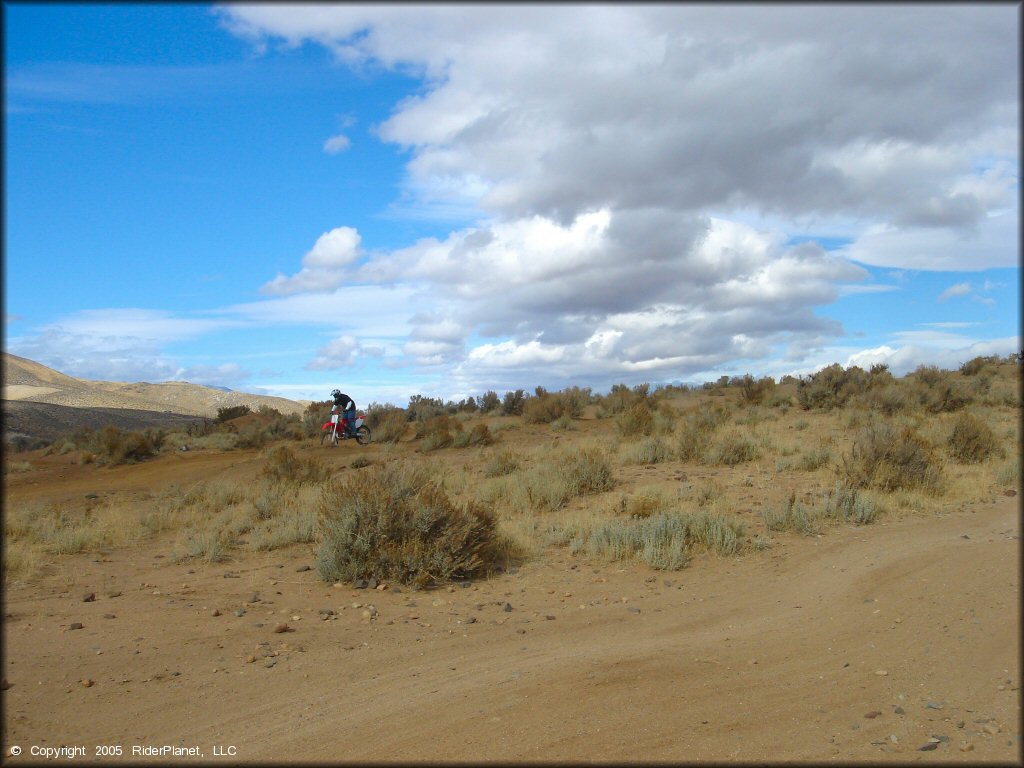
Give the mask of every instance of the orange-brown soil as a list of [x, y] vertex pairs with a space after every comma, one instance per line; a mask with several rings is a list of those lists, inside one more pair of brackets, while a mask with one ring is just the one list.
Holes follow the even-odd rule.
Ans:
[[[10, 764], [45, 762], [28, 754], [31, 747], [85, 746], [87, 760], [96, 761], [96, 747], [120, 746], [129, 761], [134, 747], [197, 747], [207, 761], [253, 762], [490, 761], [667, 761], [1020, 762], [1020, 518], [1017, 498], [1003, 496], [964, 509], [886, 519], [867, 527], [832, 527], [822, 537], [779, 536], [771, 549], [732, 558], [702, 555], [680, 572], [655, 571], [643, 565], [595, 562], [555, 549], [489, 580], [416, 592], [406, 587], [372, 590], [324, 584], [316, 576], [313, 546], [239, 555], [224, 562], [173, 561], [169, 538], [131, 548], [58, 558], [57, 567], [31, 583], [7, 586], [4, 607], [4, 752]], [[52, 457], [33, 472], [9, 475], [5, 501], [115, 493], [128, 500], [162, 484], [241, 473], [254, 452], [194, 453], [131, 467], [97, 470]], [[136, 757], [135, 761], [197, 763], [196, 758]]]

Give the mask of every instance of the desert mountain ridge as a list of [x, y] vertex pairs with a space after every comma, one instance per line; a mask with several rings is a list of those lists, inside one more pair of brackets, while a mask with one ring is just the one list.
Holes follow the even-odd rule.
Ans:
[[192, 418], [216, 418], [218, 409], [245, 405], [254, 410], [269, 406], [284, 414], [301, 414], [309, 402], [241, 392], [177, 381], [159, 383], [99, 381], [75, 378], [28, 359], [4, 352], [2, 393], [5, 430], [36, 436], [52, 430], [39, 428], [45, 420], [57, 420], [67, 427], [81, 422], [90, 425], [102, 423], [106, 417], [112, 423], [135, 429], [135, 423], [150, 423], [157, 417]]

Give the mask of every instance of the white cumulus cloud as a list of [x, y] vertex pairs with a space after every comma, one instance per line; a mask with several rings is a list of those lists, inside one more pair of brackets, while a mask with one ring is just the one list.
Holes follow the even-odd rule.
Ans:
[[306, 253], [302, 260], [302, 267], [299, 272], [289, 277], [279, 273], [275, 278], [262, 287], [262, 293], [273, 295], [285, 295], [302, 292], [322, 292], [331, 291], [342, 283], [346, 275], [346, 270], [359, 256], [360, 235], [354, 228], [342, 226], [325, 233], [318, 238], [311, 250]]

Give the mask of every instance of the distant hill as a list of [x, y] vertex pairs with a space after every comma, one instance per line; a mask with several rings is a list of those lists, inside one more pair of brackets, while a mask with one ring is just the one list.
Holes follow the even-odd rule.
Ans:
[[[182, 382], [136, 383], [93, 381], [71, 377], [25, 358], [3, 352], [3, 405], [5, 433], [50, 439], [80, 426], [99, 426], [109, 423], [132, 429], [148, 426], [168, 426], [201, 417], [215, 418], [220, 408], [244, 405], [255, 411], [269, 406], [284, 414], [301, 414], [309, 402], [240, 392]], [[47, 434], [58, 428], [57, 434]]]

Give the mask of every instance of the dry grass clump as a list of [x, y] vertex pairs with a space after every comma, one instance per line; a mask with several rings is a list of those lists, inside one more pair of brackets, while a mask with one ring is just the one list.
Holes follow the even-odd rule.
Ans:
[[428, 452], [452, 446], [455, 441], [454, 433], [463, 432], [463, 425], [459, 420], [446, 414], [440, 414], [415, 423], [416, 427], [413, 440], [421, 441], [420, 450], [424, 452]]
[[947, 447], [954, 460], [962, 464], [979, 463], [992, 457], [1005, 455], [997, 437], [991, 427], [975, 415], [967, 412], [961, 412], [956, 419], [947, 439]]
[[657, 570], [677, 570], [687, 565], [691, 551], [697, 547], [722, 555], [734, 555], [743, 549], [744, 525], [740, 521], [705, 512], [691, 513], [676, 511], [669, 511], [625, 520], [617, 519], [573, 531], [569, 535], [569, 547], [574, 554], [580, 553], [609, 560], [639, 559]]
[[929, 413], [940, 413], [957, 411], [970, 403], [973, 399], [964, 384], [954, 378], [954, 373], [941, 370], [934, 366], [919, 366], [903, 383], [920, 406]]
[[817, 445], [809, 448], [801, 453], [799, 460], [795, 463], [796, 468], [802, 471], [811, 472], [828, 465], [832, 458], [831, 452], [827, 446], [823, 445]]
[[760, 512], [768, 531], [791, 531], [807, 536], [820, 534], [826, 524], [844, 522], [859, 525], [869, 524], [876, 521], [879, 511], [874, 502], [868, 497], [851, 488], [837, 484], [834, 490], [824, 496], [818, 504], [807, 505], [797, 500], [795, 493], [791, 493], [787, 500], [781, 505], [768, 505]]
[[484, 477], [491, 478], [503, 476], [511, 474], [520, 468], [522, 460], [519, 454], [507, 448], [505, 448], [486, 455], [483, 471]]
[[543, 463], [532, 466], [524, 472], [521, 481], [510, 489], [515, 495], [512, 504], [522, 510], [529, 509], [548, 511], [559, 509], [578, 497], [612, 490], [617, 483], [610, 465], [600, 450], [592, 448], [574, 448], [560, 452]]
[[671, 447], [661, 437], [646, 437], [638, 442], [628, 444], [623, 452], [623, 461], [628, 464], [641, 464], [648, 465], [661, 463], [671, 460], [673, 456]]
[[656, 513], [666, 511], [672, 506], [673, 502], [664, 495], [659, 489], [645, 489], [632, 494], [623, 494], [613, 511], [618, 514], [630, 518], [644, 518], [649, 517]]
[[54, 453], [65, 454], [76, 450], [80, 452], [81, 463], [97, 463], [111, 466], [137, 463], [157, 455], [161, 449], [166, 438], [166, 432], [158, 429], [147, 429], [139, 431], [125, 431], [115, 426], [109, 425], [97, 431], [85, 427], [55, 441], [46, 450], [47, 455]]
[[624, 439], [635, 439], [641, 436], [649, 436], [653, 433], [655, 426], [654, 414], [646, 399], [641, 399], [634, 403], [626, 409], [618, 414], [616, 421], [619, 433]]
[[399, 442], [405, 434], [408, 428], [409, 419], [405, 409], [383, 406], [371, 406], [367, 413], [367, 426], [372, 430], [374, 442], [393, 443]]
[[334, 582], [368, 578], [422, 586], [452, 579], [474, 577], [486, 571], [499, 548], [494, 514], [473, 501], [462, 506], [455, 505], [427, 470], [393, 465], [377, 469], [355, 481], [339, 479], [325, 486], [321, 495], [318, 522], [317, 572], [324, 581]]
[[679, 459], [685, 462], [702, 462], [710, 437], [729, 419], [729, 411], [726, 407], [717, 404], [713, 407], [691, 408], [685, 412], [681, 423], [677, 430], [677, 442], [676, 451]]
[[748, 435], [736, 430], [729, 430], [722, 437], [706, 454], [707, 461], [712, 464], [733, 466], [760, 458], [760, 451], [757, 445]]
[[121, 510], [105, 505], [98, 507], [75, 507], [61, 503], [42, 503], [23, 506], [16, 506], [5, 510], [4, 521], [5, 544], [14, 542], [36, 546], [42, 552], [54, 555], [74, 554], [93, 551], [100, 547], [128, 543], [135, 537], [132, 527], [127, 525]]
[[330, 470], [322, 464], [320, 460], [315, 458], [299, 459], [288, 446], [278, 446], [270, 451], [264, 464], [260, 471], [260, 477], [265, 478], [272, 483], [287, 484], [299, 484], [325, 481], [330, 475]]
[[909, 425], [898, 429], [889, 423], [878, 423], [870, 425], [859, 433], [855, 439], [850, 454], [844, 457], [841, 473], [847, 486], [853, 488], [874, 488], [886, 491], [902, 489], [919, 489], [931, 492], [939, 491], [941, 476], [941, 466], [930, 443], [919, 435]]
[[754, 379], [751, 375], [747, 374], [740, 380], [739, 385], [740, 400], [745, 403], [753, 405], [761, 404], [770, 396], [774, 393], [776, 385], [775, 380], [771, 377], [764, 377], [760, 379]]
[[487, 425], [483, 423], [479, 423], [472, 426], [469, 431], [459, 431], [455, 435], [451, 444], [455, 447], [464, 447], [471, 446], [475, 447], [492, 445], [496, 438]]
[[524, 421], [528, 423], [551, 423], [561, 419], [578, 419], [582, 416], [584, 407], [589, 403], [592, 391], [588, 388], [572, 387], [557, 393], [546, 392], [542, 387], [536, 387], [536, 396], [526, 399], [521, 410]]

